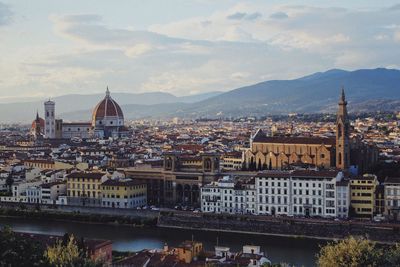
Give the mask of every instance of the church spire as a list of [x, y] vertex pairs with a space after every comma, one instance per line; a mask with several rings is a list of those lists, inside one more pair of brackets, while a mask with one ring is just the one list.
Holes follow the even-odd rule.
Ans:
[[36, 120], [37, 121], [39, 121], [39, 116], [38, 111], [37, 109]]
[[344, 86], [342, 86], [341, 91], [341, 93], [339, 103], [347, 104], [345, 97], [345, 93]]
[[338, 169], [345, 170], [350, 166], [350, 147], [349, 138], [350, 124], [348, 119], [347, 108], [347, 102], [345, 98], [345, 94], [344, 87], [342, 87], [338, 107], [336, 126], [336, 166]]

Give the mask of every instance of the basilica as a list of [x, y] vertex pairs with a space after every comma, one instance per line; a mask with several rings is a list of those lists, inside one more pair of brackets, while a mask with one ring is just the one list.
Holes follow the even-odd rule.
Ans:
[[76, 138], [80, 139], [97, 138], [115, 138], [127, 136], [129, 134], [129, 130], [124, 125], [124, 116], [121, 108], [115, 100], [110, 96], [110, 92], [107, 86], [106, 94], [104, 98], [94, 107], [90, 122], [64, 122], [62, 119], [56, 118], [55, 106], [55, 102], [51, 100], [46, 101], [44, 104], [44, 119], [40, 117], [38, 113], [35, 120], [32, 122], [31, 135], [36, 139], [69, 139]]
[[377, 148], [373, 145], [365, 143], [357, 136], [350, 138], [350, 125], [347, 112], [347, 104], [344, 89], [342, 89], [338, 105], [338, 109], [336, 123], [336, 133], [335, 137], [318, 137], [268, 136], [260, 129], [250, 138], [250, 147], [244, 154], [244, 164], [246, 168], [259, 170], [266, 169], [285, 169], [293, 167], [297, 165], [322, 168], [335, 168], [343, 170], [352, 170], [356, 173], [363, 173], [369, 170], [377, 162], [378, 154]]

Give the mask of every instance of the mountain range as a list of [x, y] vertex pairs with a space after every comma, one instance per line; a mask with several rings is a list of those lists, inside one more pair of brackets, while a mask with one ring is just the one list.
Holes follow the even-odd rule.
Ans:
[[[400, 71], [395, 69], [378, 68], [376, 69], [363, 69], [352, 71], [336, 69], [316, 73], [296, 79], [288, 80], [271, 80], [243, 87], [226, 92], [216, 92], [184, 97], [177, 97], [171, 94], [159, 92], [139, 94], [119, 93], [112, 93], [112, 97], [120, 104], [126, 119], [149, 118], [188, 117], [194, 118], [205, 117], [213, 118], [222, 117], [251, 116], [262, 116], [276, 114], [286, 114], [291, 112], [308, 113], [335, 112], [342, 85], [345, 89], [350, 112], [356, 112], [387, 110], [400, 110]], [[88, 107], [93, 108], [104, 96], [100, 94], [93, 95], [67, 95], [55, 98], [56, 104], [56, 110], [60, 117], [67, 120], [90, 120], [91, 111]], [[37, 109], [42, 110], [43, 101], [6, 104], [0, 104], [0, 121], [6, 121], [11, 115], [14, 121], [27, 121], [32, 120], [35, 114], [31, 114]]]

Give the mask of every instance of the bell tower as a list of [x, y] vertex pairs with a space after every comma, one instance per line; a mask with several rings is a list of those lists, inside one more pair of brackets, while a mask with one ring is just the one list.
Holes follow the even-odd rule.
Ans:
[[348, 119], [347, 108], [347, 102], [345, 96], [344, 88], [342, 87], [341, 95], [339, 100], [336, 124], [336, 168], [343, 170], [347, 170], [350, 165], [350, 149], [349, 136], [350, 124]]
[[49, 139], [55, 138], [55, 102], [49, 99], [49, 100], [44, 103], [45, 115], [45, 128], [44, 130], [45, 138], [51, 138]]

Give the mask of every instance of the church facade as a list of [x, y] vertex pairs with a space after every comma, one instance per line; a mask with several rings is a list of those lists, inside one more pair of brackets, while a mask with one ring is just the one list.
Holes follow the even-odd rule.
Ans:
[[110, 93], [107, 86], [106, 97], [98, 103], [93, 110], [91, 122], [66, 122], [56, 117], [56, 102], [49, 100], [44, 103], [44, 119], [40, 118], [38, 114], [36, 118], [32, 123], [31, 134], [36, 140], [39, 136], [46, 139], [68, 139], [77, 138], [81, 139], [96, 138], [116, 138], [126, 136], [129, 134], [129, 130], [124, 126], [124, 118], [122, 110], [116, 101], [111, 98]]
[[350, 125], [347, 113], [347, 103], [345, 96], [344, 89], [343, 89], [339, 100], [336, 124], [336, 137], [271, 137], [266, 135], [262, 130], [258, 130], [255, 135], [250, 138], [250, 148], [244, 152], [244, 164], [247, 169], [254, 169], [258, 170], [267, 169], [286, 169], [298, 165], [322, 168], [334, 168], [342, 170], [355, 169], [359, 174], [369, 170], [377, 161], [378, 155], [378, 151], [375, 146], [364, 143], [359, 137], [350, 138]]

